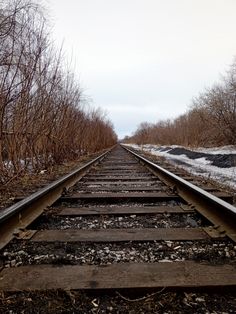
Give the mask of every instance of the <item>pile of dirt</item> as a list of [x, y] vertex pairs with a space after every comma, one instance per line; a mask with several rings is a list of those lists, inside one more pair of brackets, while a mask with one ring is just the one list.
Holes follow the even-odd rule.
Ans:
[[168, 150], [168, 154], [175, 155], [186, 155], [189, 159], [193, 159], [204, 158], [212, 163], [210, 164], [221, 168], [227, 168], [236, 166], [236, 154], [214, 154], [192, 151], [182, 147], [177, 147], [173, 148], [169, 147], [163, 147], [157, 151], [163, 152], [167, 152]]

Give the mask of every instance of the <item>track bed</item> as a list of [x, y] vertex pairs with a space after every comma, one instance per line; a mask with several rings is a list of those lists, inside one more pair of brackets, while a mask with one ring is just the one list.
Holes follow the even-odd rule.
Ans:
[[[11, 313], [49, 313], [226, 313], [236, 313], [236, 246], [235, 242], [217, 227], [214, 220], [209, 219], [209, 215], [203, 215], [202, 211], [174, 188], [170, 186], [147, 165], [118, 145], [103, 158], [101, 162], [91, 167], [84, 176], [51, 206], [45, 209], [43, 213], [14, 238], [0, 253], [0, 288], [3, 292], [0, 299], [0, 313], [3, 309]], [[198, 185], [214, 195], [230, 202], [231, 196], [199, 181]], [[196, 182], [196, 178], [186, 177], [188, 181]]]

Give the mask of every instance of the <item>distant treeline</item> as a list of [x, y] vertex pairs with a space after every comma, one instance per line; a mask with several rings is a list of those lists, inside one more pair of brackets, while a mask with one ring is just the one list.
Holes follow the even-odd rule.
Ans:
[[193, 100], [190, 109], [184, 114], [173, 120], [164, 120], [153, 124], [146, 122], [141, 123], [132, 137], [126, 137], [124, 141], [130, 143], [145, 144], [149, 143], [154, 144], [169, 145], [174, 144], [188, 146], [201, 146], [210, 147], [216, 145], [236, 145], [236, 60], [231, 66], [220, 82], [212, 87], [206, 90]]
[[0, 2], [0, 174], [2, 179], [7, 176], [29, 168], [29, 164], [32, 171], [48, 167], [53, 164], [75, 159], [80, 155], [97, 151], [113, 145], [117, 140], [113, 127], [100, 109], [94, 110], [88, 109], [82, 94], [82, 90], [71, 71], [64, 65], [62, 51], [56, 51], [50, 39], [47, 22], [43, 8], [33, 0], [6, 0]]

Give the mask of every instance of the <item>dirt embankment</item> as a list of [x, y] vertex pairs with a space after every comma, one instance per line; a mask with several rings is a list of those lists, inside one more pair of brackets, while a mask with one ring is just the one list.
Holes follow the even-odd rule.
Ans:
[[157, 151], [162, 152], [168, 152], [168, 154], [175, 155], [186, 155], [188, 158], [193, 159], [204, 158], [209, 161], [211, 161], [211, 165], [216, 166], [222, 168], [227, 168], [236, 166], [236, 154], [215, 154], [205, 153], [189, 150], [185, 148], [181, 147], [171, 148], [173, 147], [162, 147], [157, 150]]

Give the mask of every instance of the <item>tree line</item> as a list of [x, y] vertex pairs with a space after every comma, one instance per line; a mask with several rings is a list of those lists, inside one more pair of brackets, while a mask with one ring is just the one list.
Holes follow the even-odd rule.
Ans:
[[103, 112], [99, 109], [89, 109], [85, 102], [81, 88], [74, 75], [63, 61], [63, 52], [55, 49], [50, 38], [48, 24], [43, 8], [32, 0], [6, 0], [0, 2], [0, 173], [2, 181], [9, 176], [23, 170], [37, 171], [65, 161], [74, 159], [81, 155], [98, 151], [113, 145], [117, 140], [112, 124], [106, 118]]
[[218, 83], [204, 91], [194, 98], [190, 107], [185, 113], [172, 120], [169, 119], [160, 121], [154, 124], [146, 122], [142, 122], [132, 136], [124, 138], [126, 143], [148, 144], [173, 145], [173, 144], [187, 146], [203, 146], [207, 147], [223, 145], [236, 145], [236, 59], [226, 73]]

